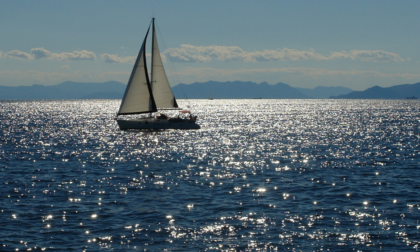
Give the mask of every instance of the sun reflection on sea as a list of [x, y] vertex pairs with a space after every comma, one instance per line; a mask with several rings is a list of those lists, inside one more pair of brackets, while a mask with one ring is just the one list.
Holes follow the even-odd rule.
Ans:
[[162, 131], [127, 132], [119, 131], [113, 117], [120, 101], [114, 100], [36, 101], [2, 102], [0, 117], [0, 174], [2, 178], [0, 213], [0, 246], [5, 250], [119, 250], [123, 251], [144, 249], [152, 251], [168, 250], [199, 251], [209, 250], [232, 251], [248, 251], [304, 250], [309, 247], [314, 251], [381, 250], [401, 251], [418, 249], [420, 241], [420, 209], [418, 181], [420, 177], [418, 172], [420, 137], [420, 103], [416, 101], [390, 100], [254, 100], [179, 100], [180, 106], [191, 105], [202, 129], [195, 131], [170, 130]]

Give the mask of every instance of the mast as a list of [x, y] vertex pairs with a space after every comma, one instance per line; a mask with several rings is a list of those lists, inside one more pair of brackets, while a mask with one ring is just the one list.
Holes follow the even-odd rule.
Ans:
[[152, 21], [152, 44], [151, 61], [151, 82], [152, 90], [153, 92], [153, 88], [154, 82], [155, 82], [153, 77], [154, 73], [154, 66], [155, 58], [154, 60], [155, 48], [155, 27], [154, 22], [155, 18], [153, 16]]

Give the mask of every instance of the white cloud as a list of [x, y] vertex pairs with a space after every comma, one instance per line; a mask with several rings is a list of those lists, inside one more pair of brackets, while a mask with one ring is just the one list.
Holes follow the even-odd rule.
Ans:
[[108, 54], [102, 54], [101, 57], [105, 62], [110, 63], [128, 63], [126, 62], [134, 63], [135, 61], [135, 57], [129, 57], [131, 56], [125, 57], [120, 57], [116, 55]]
[[48, 58], [52, 58], [54, 57], [53, 55], [50, 51], [46, 50], [43, 48], [33, 48], [32, 50], [31, 48], [31, 53], [34, 57], [36, 59]]
[[[118, 55], [108, 54], [102, 54], [101, 57], [106, 63], [134, 63], [137, 57], [133, 56], [119, 57]], [[146, 53], [146, 61], [149, 62], [151, 61], [151, 53]], [[167, 60], [166, 56], [163, 54], [161, 54], [161, 58], [163, 62], [166, 62]]]
[[61, 68], [64, 69], [68, 69], [71, 68], [67, 65], [62, 65]]
[[69, 53], [65, 52], [58, 54], [61, 60], [96, 60], [96, 53], [84, 50], [83, 50], [81, 51], [74, 51]]
[[22, 59], [30, 60], [33, 59], [33, 56], [25, 52], [24, 52], [17, 50], [13, 50], [11, 51], [6, 53], [5, 56], [6, 57]]
[[56, 59], [64, 61], [85, 60], [96, 60], [96, 53], [84, 50], [69, 52], [57, 53], [53, 53], [43, 48], [32, 48], [30, 54], [17, 50], [13, 50], [5, 54], [6, 57], [9, 57], [29, 60], [36, 59]]
[[[237, 46], [203, 46], [181, 45], [181, 47], [168, 49], [161, 54], [162, 59], [164, 62], [168, 60], [175, 62], [208, 62], [213, 60], [226, 61], [254, 62], [275, 61], [292, 61], [315, 60], [356, 60], [376, 62], [401, 62], [406, 60], [401, 58], [398, 54], [381, 50], [358, 50], [335, 52], [331, 52], [327, 55], [315, 52], [315, 50], [299, 50], [286, 48], [274, 50], [266, 50], [249, 52], [244, 50]], [[18, 50], [14, 50], [7, 53], [3, 56], [8, 57], [31, 60], [32, 59], [57, 59], [63, 61], [86, 60], [96, 60], [96, 53], [85, 50], [69, 52], [53, 53], [43, 48], [33, 48], [29, 54]], [[117, 55], [109, 54], [102, 54], [101, 57], [106, 63], [134, 63], [135, 57], [133, 56], [121, 57]], [[145, 55], [150, 58], [149, 54]]]
[[69, 52], [56, 53], [52, 53], [49, 51], [43, 48], [33, 48], [32, 50], [31, 48], [31, 53], [35, 58], [36, 59], [41, 59], [45, 58], [50, 59], [56, 59], [64, 61], [85, 60], [96, 60], [96, 53], [85, 50]]
[[395, 62], [406, 61], [397, 54], [380, 50], [353, 50], [349, 52], [344, 51], [340, 52], [332, 52], [328, 55], [317, 53], [313, 50], [305, 51], [301, 51], [294, 49], [285, 48], [276, 50], [268, 50], [249, 52], [242, 49], [236, 46], [204, 46], [183, 45], [179, 48], [171, 48], [162, 53], [169, 60], [177, 62], [207, 62], [212, 60], [229, 61], [255, 62], [270, 61], [276, 61], [291, 60], [295, 61], [300, 60], [339, 60], [346, 59], [379, 62], [386, 62], [393, 61]]
[[403, 59], [397, 54], [391, 52], [387, 52], [382, 50], [369, 50], [371, 51], [365, 50], [351, 50], [351, 55], [355, 58], [359, 59], [363, 61], [385, 62], [394, 61], [394, 62], [405, 61], [404, 59]]
[[247, 59], [248, 54], [240, 48], [236, 46], [201, 46], [185, 45], [181, 45], [181, 48], [172, 48], [168, 49], [163, 53], [169, 60], [177, 62], [206, 62], [214, 59], [227, 61], [231, 60], [244, 61], [251, 61]]

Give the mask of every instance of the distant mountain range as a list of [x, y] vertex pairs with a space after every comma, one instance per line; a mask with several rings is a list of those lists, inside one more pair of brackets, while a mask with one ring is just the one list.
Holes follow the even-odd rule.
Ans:
[[349, 94], [347, 93], [353, 92], [353, 90], [349, 88], [336, 86], [338, 87], [331, 87], [319, 86], [317, 87], [312, 89], [306, 88], [294, 88], [311, 98], [322, 99], [326, 99], [331, 97], [332, 96], [336, 96], [344, 94]]
[[[354, 91], [348, 88], [336, 87], [318, 87], [313, 89], [299, 88], [294, 88], [281, 82], [274, 85], [271, 85], [265, 82], [259, 84], [252, 82], [243, 82], [239, 81], [229, 82], [223, 82], [209, 81], [204, 83], [180, 84], [172, 88], [176, 98], [181, 99], [189, 98], [190, 99], [208, 99], [211, 93], [214, 99], [251, 99], [255, 98], [270, 99], [297, 99], [320, 98], [327, 98], [333, 95], [347, 94]], [[125, 91], [126, 85], [120, 82], [112, 81], [101, 83], [81, 83], [68, 81], [57, 85], [51, 86], [45, 86], [37, 84], [30, 86], [20, 86], [16, 87], [4, 86], [0, 86], [0, 100], [16, 99], [20, 100], [43, 99], [121, 99]]]
[[309, 98], [308, 96], [300, 92], [294, 88], [284, 83], [278, 83], [274, 85], [270, 85], [265, 82], [259, 84], [251, 82], [243, 82], [239, 81], [229, 82], [223, 82], [209, 81], [202, 83], [195, 83], [187, 85], [185, 84], [180, 84], [172, 88], [175, 97], [194, 99], [208, 99], [211, 94], [214, 99], [251, 99], [255, 98], [272, 99], [284, 99], [288, 98], [295, 99], [300, 99]]
[[[186, 98], [193, 99], [208, 99], [211, 94], [214, 99], [307, 99], [313, 98], [318, 99], [332, 98], [337, 99], [394, 99], [415, 98], [420, 97], [420, 83], [398, 85], [386, 88], [377, 86], [361, 91], [354, 91], [348, 88], [340, 87], [326, 87], [320, 86], [312, 89], [304, 88], [294, 88], [284, 83], [279, 83], [272, 85], [265, 82], [259, 84], [252, 82], [243, 82], [239, 81], [229, 82], [223, 82], [209, 81], [204, 83], [180, 84], [172, 88], [176, 99], [182, 99]], [[120, 82], [112, 81], [101, 83], [81, 83], [68, 81], [54, 86], [45, 86], [37, 84], [30, 86], [20, 86], [16, 87], [4, 86], [0, 86], [0, 100], [5, 100], [16, 99], [20, 100], [43, 99], [121, 99], [125, 91], [126, 85]]]
[[204, 99], [209, 98], [210, 94], [216, 99], [251, 99], [255, 98], [270, 99], [303, 99], [318, 98], [316, 99], [328, 98], [333, 95], [346, 94], [352, 92], [352, 89], [340, 87], [324, 87], [320, 86], [313, 89], [305, 88], [294, 88], [284, 83], [278, 83], [274, 85], [271, 85], [265, 82], [259, 84], [252, 82], [243, 82], [239, 81], [229, 82], [223, 82], [209, 81], [202, 83], [195, 83], [187, 85], [185, 84], [180, 84], [174, 87], [173, 90], [175, 97], [183, 98], [187, 97], [193, 99]]
[[101, 83], [81, 83], [68, 81], [57, 85], [51, 86], [45, 86], [37, 84], [30, 86], [19, 86], [15, 87], [5, 86], [0, 86], [0, 100], [15, 99], [29, 100], [36, 99], [121, 99], [125, 91], [126, 85], [116, 81], [112, 81]]
[[397, 85], [385, 88], [377, 86], [372, 87], [367, 89], [363, 91], [354, 91], [347, 94], [343, 94], [336, 96], [329, 97], [335, 99], [413, 99], [420, 98], [420, 82], [413, 84], [407, 84]]

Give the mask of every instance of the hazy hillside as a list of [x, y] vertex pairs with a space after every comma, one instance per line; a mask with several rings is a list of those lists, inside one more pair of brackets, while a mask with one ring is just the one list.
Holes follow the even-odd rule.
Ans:
[[126, 85], [119, 82], [113, 81], [102, 83], [80, 83], [67, 81], [53, 86], [46, 86], [35, 84], [31, 86], [20, 86], [16, 87], [0, 86], [0, 99], [20, 99], [24, 100], [39, 99], [121, 99], [125, 91]]
[[372, 87], [367, 89], [363, 91], [355, 91], [348, 94], [336, 96], [332, 96], [331, 98], [336, 99], [403, 99], [409, 97], [416, 96], [414, 97], [420, 98], [420, 82], [415, 84], [407, 84], [397, 85], [390, 87], [385, 88], [377, 86]]
[[229, 82], [223, 82], [210, 81], [202, 83], [195, 83], [187, 85], [185, 84], [180, 84], [174, 87], [173, 88], [174, 96], [178, 98], [203, 99], [209, 98], [210, 93], [214, 99], [250, 99], [254, 98], [273, 99], [287, 99], [285, 98], [298, 99], [307, 98], [309, 97], [290, 86], [281, 82], [274, 85], [270, 85], [265, 82], [259, 84], [252, 82], [243, 82], [239, 81]]
[[338, 87], [340, 86], [333, 87], [319, 86], [317, 87], [312, 89], [306, 88], [294, 88], [311, 98], [320, 99], [326, 99], [332, 97], [330, 96], [335, 96], [347, 94], [353, 91], [352, 89], [344, 87]]
[[[236, 81], [232, 82], [223, 82], [209, 81], [204, 83], [180, 84], [172, 88], [176, 99], [208, 99], [211, 94], [214, 99], [303, 99], [314, 98], [321, 99], [329, 97], [339, 99], [402, 99], [415, 96], [420, 99], [420, 83], [398, 85], [386, 88], [377, 86], [369, 88], [363, 91], [352, 91], [351, 89], [342, 87], [324, 87], [322, 86], [311, 89], [305, 88], [294, 88], [284, 83], [280, 82], [274, 85], [270, 85], [266, 82], [260, 83]], [[0, 100], [17, 99], [25, 100], [38, 99], [121, 99], [125, 91], [126, 85], [120, 82], [112, 81], [101, 83], [81, 83], [68, 81], [54, 86], [45, 86], [37, 84], [30, 86], [20, 86], [16, 87], [4, 86], [0, 86]]]

